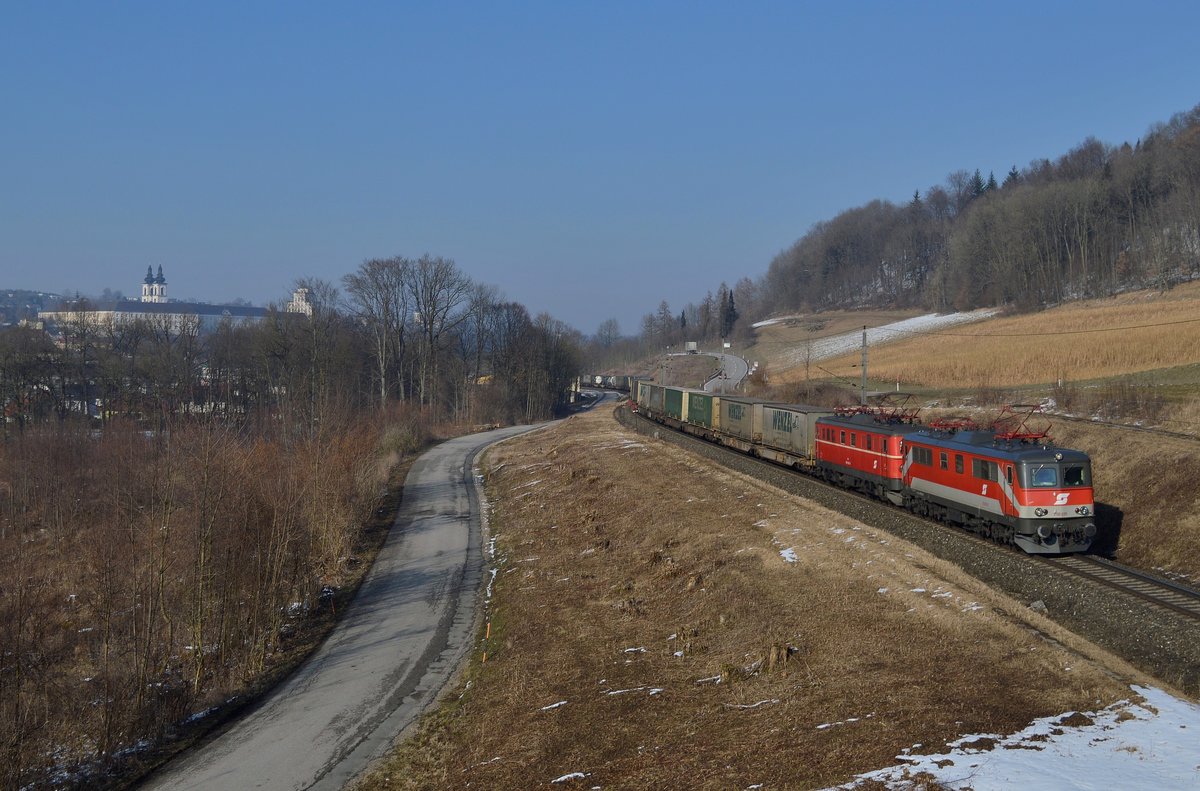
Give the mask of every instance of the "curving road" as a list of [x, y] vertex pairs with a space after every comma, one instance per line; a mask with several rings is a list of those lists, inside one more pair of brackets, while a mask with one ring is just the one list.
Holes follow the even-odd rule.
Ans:
[[749, 374], [749, 363], [744, 359], [736, 355], [721, 353], [704, 353], [718, 358], [721, 373], [704, 384], [703, 389], [708, 392], [721, 393], [731, 392], [741, 384], [742, 380]]
[[380, 555], [344, 617], [324, 644], [290, 677], [253, 710], [206, 745], [167, 765], [141, 787], [145, 789], [316, 789], [321, 791], [338, 789], [387, 749], [394, 738], [431, 702], [469, 648], [482, 563], [476, 487], [472, 478], [472, 460], [486, 445], [535, 428], [520, 425], [450, 440], [426, 452], [415, 462], [406, 479], [401, 510]]

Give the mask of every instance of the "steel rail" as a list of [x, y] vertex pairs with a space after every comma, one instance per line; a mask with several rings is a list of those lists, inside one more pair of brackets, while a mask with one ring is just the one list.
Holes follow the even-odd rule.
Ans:
[[1200, 591], [1124, 565], [1107, 559], [1089, 555], [1043, 556], [1043, 561], [1073, 575], [1084, 578], [1143, 601], [1166, 608], [1195, 620], [1200, 620]]

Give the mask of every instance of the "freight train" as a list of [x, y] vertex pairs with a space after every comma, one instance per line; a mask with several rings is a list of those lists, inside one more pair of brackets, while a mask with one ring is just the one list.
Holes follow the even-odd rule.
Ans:
[[638, 381], [634, 396], [635, 410], [655, 422], [810, 474], [840, 487], [856, 490], [919, 514], [957, 525], [1001, 543], [1013, 544], [1030, 554], [1062, 554], [1087, 551], [1096, 533], [1090, 458], [1085, 453], [1053, 445], [1045, 432], [1028, 429], [1027, 421], [1034, 408], [1009, 409], [987, 430], [965, 421], [920, 422], [914, 410], [897, 407], [831, 408], [779, 403]]

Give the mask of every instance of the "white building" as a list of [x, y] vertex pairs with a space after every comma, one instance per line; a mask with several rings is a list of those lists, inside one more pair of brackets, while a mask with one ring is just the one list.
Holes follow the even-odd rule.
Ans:
[[[56, 311], [39, 311], [38, 319], [48, 325], [85, 321], [99, 327], [109, 326], [142, 320], [154, 327], [161, 327], [173, 333], [188, 331], [208, 332], [213, 330], [226, 320], [235, 324], [260, 321], [269, 314], [268, 308], [234, 305], [220, 305], [169, 300], [167, 296], [167, 284], [160, 265], [156, 276], [149, 266], [142, 284], [140, 300], [127, 299], [109, 303], [82, 303], [66, 306]], [[306, 290], [300, 288], [286, 308], [288, 312], [311, 315]]]

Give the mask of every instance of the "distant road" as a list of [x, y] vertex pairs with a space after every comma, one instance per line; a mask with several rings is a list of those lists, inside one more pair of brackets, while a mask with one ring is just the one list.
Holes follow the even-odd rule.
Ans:
[[207, 745], [172, 762], [141, 787], [155, 790], [338, 789], [388, 748], [393, 739], [430, 703], [469, 648], [482, 564], [478, 510], [471, 464], [478, 451], [491, 443], [531, 430], [533, 426], [518, 426], [452, 439], [426, 452], [414, 464], [406, 479], [400, 513], [383, 549], [341, 622], [317, 652], [256, 708]]
[[721, 353], [704, 353], [717, 358], [722, 373], [704, 384], [703, 389], [708, 392], [720, 393], [733, 392], [736, 388], [749, 373], [749, 365], [746, 360], [736, 355]]

